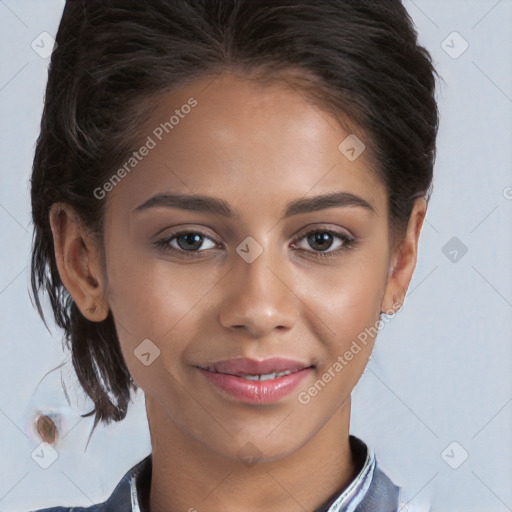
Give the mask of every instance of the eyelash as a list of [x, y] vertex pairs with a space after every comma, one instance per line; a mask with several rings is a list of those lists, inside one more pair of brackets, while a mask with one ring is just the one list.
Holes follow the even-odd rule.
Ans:
[[[341, 252], [351, 249], [355, 246], [356, 240], [346, 234], [328, 229], [314, 229], [297, 237], [292, 241], [292, 245], [299, 241], [306, 238], [315, 233], [327, 233], [342, 241], [343, 245], [339, 248], [328, 252], [300, 249], [312, 254], [314, 258], [323, 259], [334, 258], [340, 255]], [[182, 230], [157, 240], [154, 244], [157, 248], [166, 252], [176, 253], [187, 258], [195, 258], [199, 256], [202, 251], [187, 251], [168, 246], [173, 239], [178, 238], [183, 235], [190, 234], [199, 235], [216, 243], [213, 239], [206, 234], [200, 231], [186, 230]]]

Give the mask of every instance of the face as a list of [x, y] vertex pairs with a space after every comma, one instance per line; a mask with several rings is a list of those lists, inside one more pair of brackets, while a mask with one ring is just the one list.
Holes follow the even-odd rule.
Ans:
[[[375, 327], [389, 293], [388, 273], [391, 263], [387, 192], [370, 167], [366, 152], [351, 162], [337, 147], [349, 135], [332, 116], [310, 103], [286, 84], [258, 85], [228, 73], [212, 81], [198, 81], [177, 93], [163, 95], [142, 133], [140, 146], [149, 147], [106, 197], [104, 243], [106, 262], [105, 296], [114, 318], [124, 358], [133, 378], [160, 412], [187, 436], [223, 456], [235, 459], [241, 448], [251, 443], [268, 459], [280, 458], [297, 450], [346, 408], [351, 392], [365, 368], [374, 343]], [[177, 111], [171, 127], [164, 124]]]

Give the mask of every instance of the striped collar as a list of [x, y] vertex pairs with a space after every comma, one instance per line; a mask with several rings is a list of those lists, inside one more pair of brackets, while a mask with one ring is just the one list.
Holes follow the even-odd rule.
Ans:
[[[349, 436], [350, 443], [353, 453], [358, 454], [362, 454], [364, 458], [364, 463], [356, 476], [344, 491], [335, 497], [334, 501], [327, 510], [327, 512], [355, 511], [370, 487], [374, 475], [376, 464], [376, 459], [373, 450], [367, 447], [363, 441], [354, 436]], [[363, 455], [366, 451], [366, 456]]]

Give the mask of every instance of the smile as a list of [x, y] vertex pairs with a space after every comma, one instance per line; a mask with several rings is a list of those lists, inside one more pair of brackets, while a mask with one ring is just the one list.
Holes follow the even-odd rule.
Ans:
[[273, 372], [262, 374], [247, 374], [239, 373], [217, 372], [214, 368], [206, 367], [198, 367], [204, 370], [216, 373], [223, 373], [228, 375], [232, 375], [243, 378], [249, 380], [268, 380], [273, 379], [287, 375], [288, 375], [294, 372], [290, 370], [288, 370], [277, 372]]
[[[262, 361], [257, 361], [246, 359], [236, 359], [228, 361], [223, 361], [212, 365], [196, 367], [218, 393], [240, 402], [254, 404], [266, 404], [279, 401], [288, 395], [314, 370], [314, 366], [309, 366], [293, 361], [275, 358]], [[257, 368], [265, 368], [258, 372]]]

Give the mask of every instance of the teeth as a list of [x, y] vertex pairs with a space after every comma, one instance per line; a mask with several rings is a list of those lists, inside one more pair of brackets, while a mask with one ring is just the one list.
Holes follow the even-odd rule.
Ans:
[[241, 375], [239, 376], [247, 380], [259, 380], [263, 381], [277, 378], [278, 377], [284, 376], [289, 374], [293, 372], [290, 371], [282, 371], [284, 372], [279, 372], [266, 374], [258, 375]]
[[[253, 381], [260, 380], [262, 381], [274, 379], [278, 377], [284, 376], [292, 373], [291, 369], [281, 372], [276, 372], [265, 374], [259, 374], [249, 375], [251, 374], [243, 375], [235, 375], [244, 379]], [[213, 367], [212, 367], [199, 367], [204, 370], [217, 373]]]

